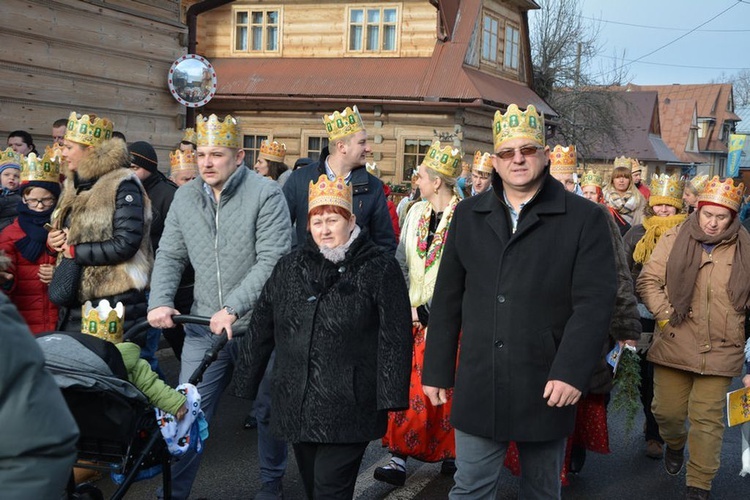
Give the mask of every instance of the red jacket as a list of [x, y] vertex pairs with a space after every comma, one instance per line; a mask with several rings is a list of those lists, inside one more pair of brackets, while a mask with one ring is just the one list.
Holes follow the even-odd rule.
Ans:
[[50, 301], [48, 295], [48, 285], [41, 282], [38, 276], [40, 264], [55, 264], [56, 258], [45, 250], [36, 262], [31, 262], [24, 258], [16, 248], [15, 243], [26, 235], [16, 220], [0, 232], [0, 248], [11, 261], [11, 267], [7, 271], [13, 274], [14, 278], [10, 290], [4, 290], [19, 311], [31, 330], [35, 334], [55, 330], [58, 313], [58, 307]]
[[391, 192], [389, 186], [384, 183], [383, 186], [384, 191], [389, 214], [395, 235], [396, 241], [398, 243], [400, 239], [400, 231], [399, 218], [397, 213], [395, 204], [389, 199]]

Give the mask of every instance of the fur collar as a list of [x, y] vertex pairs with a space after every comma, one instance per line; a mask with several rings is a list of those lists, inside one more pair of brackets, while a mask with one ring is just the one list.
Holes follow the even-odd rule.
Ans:
[[[79, 178], [85, 180], [96, 179], [110, 172], [119, 168], [128, 168], [130, 164], [130, 157], [125, 142], [116, 138], [110, 140], [106, 140], [99, 145], [91, 148], [86, 156], [81, 162], [77, 170]], [[73, 173], [68, 173], [71, 177]]]

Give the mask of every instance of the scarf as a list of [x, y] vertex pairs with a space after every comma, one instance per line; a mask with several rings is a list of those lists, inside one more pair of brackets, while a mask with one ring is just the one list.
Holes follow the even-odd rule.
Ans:
[[36, 262], [39, 258], [46, 248], [47, 232], [43, 225], [50, 222], [54, 206], [42, 212], [37, 212], [31, 209], [20, 200], [17, 207], [19, 225], [25, 234], [25, 236], [16, 241], [15, 245], [17, 249], [24, 258], [30, 262]]
[[349, 249], [351, 245], [360, 233], [361, 229], [355, 223], [355, 227], [350, 236], [349, 240], [345, 243], [334, 248], [329, 248], [323, 246], [319, 247], [321, 253], [326, 259], [335, 264], [342, 262], [346, 258], [346, 253]]
[[632, 218], [633, 213], [637, 210], [639, 203], [638, 196], [633, 193], [629, 190], [624, 195], [613, 189], [604, 192], [607, 203], [618, 211], [623, 216]]
[[643, 237], [636, 244], [633, 254], [633, 258], [635, 262], [642, 264], [646, 263], [649, 259], [657, 243], [663, 234], [669, 229], [685, 221], [687, 214], [677, 214], [672, 216], [652, 216], [644, 219], [643, 226], [646, 231]]
[[670, 322], [676, 325], [680, 323], [687, 317], [700, 264], [703, 244], [714, 245], [736, 238], [736, 246], [731, 273], [727, 287], [728, 295], [735, 309], [741, 311], [750, 305], [750, 234], [746, 231], [742, 231], [739, 217], [735, 216], [728, 228], [721, 234], [714, 236], [707, 236], [699, 226], [699, 210], [688, 217], [678, 234], [667, 262], [666, 280], [670, 301], [674, 309]]

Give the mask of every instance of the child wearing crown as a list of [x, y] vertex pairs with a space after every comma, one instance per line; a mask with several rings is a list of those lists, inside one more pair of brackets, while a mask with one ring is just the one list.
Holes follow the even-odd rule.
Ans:
[[[750, 305], [750, 234], [742, 228], [737, 214], [744, 194], [744, 184], [714, 177], [700, 194], [697, 209], [685, 222], [664, 232], [644, 265], [636, 284], [637, 291], [658, 325], [647, 358], [654, 366], [652, 410], [665, 444], [664, 467], [670, 475], [679, 475], [685, 460], [685, 444], [690, 446], [686, 477], [688, 499], [709, 499], [712, 482], [719, 468], [725, 422], [724, 413], [727, 390], [733, 378], [742, 375], [745, 358], [745, 314]], [[743, 384], [750, 387], [750, 377], [745, 377]]]
[[21, 155], [17, 154], [10, 147], [3, 152], [0, 152], [0, 230], [6, 227], [14, 220], [17, 215], [17, 205], [21, 195], [18, 193], [20, 174]]

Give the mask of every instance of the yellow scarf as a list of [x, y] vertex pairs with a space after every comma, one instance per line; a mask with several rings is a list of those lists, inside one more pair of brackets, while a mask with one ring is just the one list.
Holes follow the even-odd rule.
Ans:
[[657, 243], [663, 234], [669, 229], [681, 223], [687, 218], [687, 214], [675, 214], [677, 215], [663, 217], [661, 216], [652, 216], [644, 219], [643, 226], [646, 231], [644, 235], [638, 242], [635, 247], [633, 254], [633, 258], [635, 262], [643, 264], [648, 261]]

